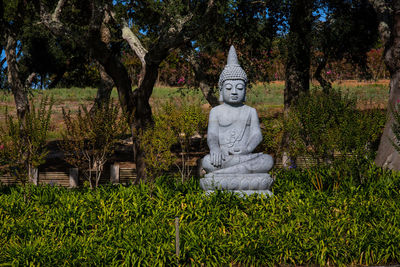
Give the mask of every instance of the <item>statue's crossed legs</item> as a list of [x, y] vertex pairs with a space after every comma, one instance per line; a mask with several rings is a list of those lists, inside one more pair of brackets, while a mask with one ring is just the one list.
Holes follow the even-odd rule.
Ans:
[[217, 174], [230, 174], [235, 173], [235, 174], [258, 173], [266, 173], [272, 168], [273, 164], [273, 159], [270, 155], [261, 153], [254, 153], [256, 154], [238, 155], [229, 155], [223, 160], [220, 168], [215, 167], [211, 162], [211, 158], [209, 154], [205, 156], [202, 160], [202, 166], [207, 173], [211, 172]]

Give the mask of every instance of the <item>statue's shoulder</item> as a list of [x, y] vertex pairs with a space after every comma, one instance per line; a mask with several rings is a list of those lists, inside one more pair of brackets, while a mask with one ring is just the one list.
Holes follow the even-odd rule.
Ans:
[[210, 110], [210, 116], [211, 114], [213, 115], [217, 115], [225, 111], [222, 110], [224, 110], [223, 105], [219, 105], [214, 107]]
[[256, 113], [257, 115], [257, 112], [255, 108], [245, 105], [243, 106], [243, 110], [245, 110], [245, 111], [250, 113], [252, 114]]

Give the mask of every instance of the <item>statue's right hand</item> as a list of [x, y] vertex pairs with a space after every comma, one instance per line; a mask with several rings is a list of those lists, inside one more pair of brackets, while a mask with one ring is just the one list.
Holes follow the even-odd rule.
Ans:
[[211, 164], [216, 167], [221, 167], [222, 163], [222, 160], [225, 158], [221, 150], [219, 149], [214, 149], [216, 150], [211, 150], [210, 152]]

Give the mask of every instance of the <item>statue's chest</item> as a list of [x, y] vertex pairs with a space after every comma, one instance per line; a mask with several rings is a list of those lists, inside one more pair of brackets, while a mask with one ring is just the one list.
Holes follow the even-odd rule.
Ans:
[[238, 120], [240, 113], [239, 111], [233, 110], [232, 111], [223, 113], [218, 116], [218, 122], [219, 126], [224, 127], [228, 127]]

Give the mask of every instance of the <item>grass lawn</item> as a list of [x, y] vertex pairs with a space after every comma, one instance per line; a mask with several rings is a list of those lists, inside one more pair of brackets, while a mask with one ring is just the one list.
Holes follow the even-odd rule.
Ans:
[[[176, 264], [174, 219], [177, 215], [180, 220], [180, 252], [179, 265], [222, 265], [239, 264], [243, 266], [290, 265], [373, 265], [399, 264], [400, 260], [400, 175], [371, 166], [364, 174], [363, 184], [352, 183], [351, 177], [342, 177], [339, 187], [332, 188], [333, 183], [328, 170], [288, 171], [275, 173], [276, 182], [273, 188], [274, 198], [241, 198], [231, 194], [219, 192], [209, 196], [204, 195], [195, 178], [182, 184], [169, 177], [160, 177], [154, 185], [125, 186], [107, 186], [94, 190], [86, 188], [72, 190], [54, 187], [28, 187], [27, 202], [23, 200], [23, 187], [0, 187], [0, 264], [11, 265], [85, 265], [170, 266]], [[322, 176], [323, 190], [317, 190], [311, 182], [314, 176]]]

